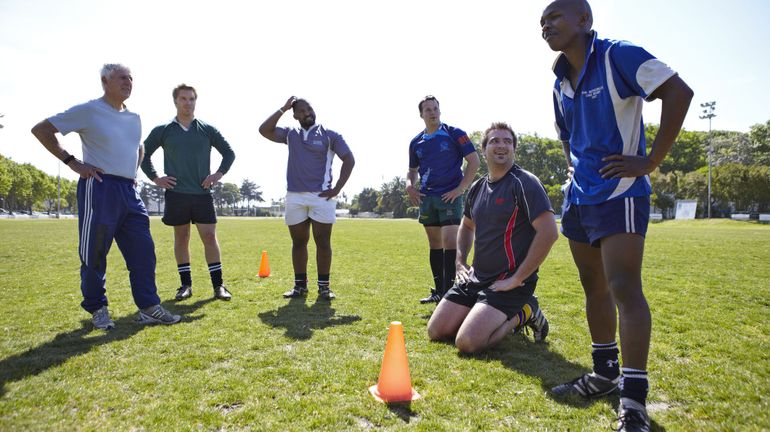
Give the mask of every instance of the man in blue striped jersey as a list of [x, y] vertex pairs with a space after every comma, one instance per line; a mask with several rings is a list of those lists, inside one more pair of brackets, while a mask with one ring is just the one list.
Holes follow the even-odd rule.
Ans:
[[[438, 100], [433, 95], [428, 95], [419, 102], [418, 107], [426, 128], [411, 140], [409, 148], [409, 167], [406, 190], [413, 205], [419, 207], [419, 221], [424, 227], [429, 243], [429, 261], [434, 281], [434, 288], [429, 296], [421, 299], [421, 303], [438, 303], [454, 282], [455, 276], [456, 237], [463, 209], [463, 194], [472, 182], [480, 165], [480, 161], [472, 141], [464, 131], [441, 122], [441, 114]], [[467, 163], [463, 171], [462, 166], [464, 159]]]
[[[673, 70], [644, 50], [627, 42], [599, 38], [592, 28], [592, 12], [586, 0], [557, 0], [547, 6], [541, 17], [542, 36], [551, 49], [560, 53], [553, 67], [556, 78], [553, 95], [557, 131], [562, 142], [572, 178], [566, 189], [565, 210], [562, 219], [562, 232], [568, 239], [586, 297], [586, 313], [593, 344], [593, 372], [552, 389], [556, 395], [576, 394], [585, 397], [598, 397], [621, 389], [619, 412], [620, 430], [649, 430], [649, 420], [645, 407], [648, 388], [646, 366], [650, 343], [651, 323], [649, 307], [642, 292], [641, 271], [644, 243], [649, 216], [651, 187], [648, 174], [658, 167], [673, 144], [686, 115], [693, 92]], [[660, 99], [662, 104], [659, 132], [647, 153], [642, 116], [642, 101]], [[619, 368], [616, 335], [616, 312], [619, 317], [623, 367]]]

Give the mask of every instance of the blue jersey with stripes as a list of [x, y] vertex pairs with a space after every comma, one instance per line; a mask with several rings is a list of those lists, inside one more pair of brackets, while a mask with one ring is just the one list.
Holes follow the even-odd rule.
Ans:
[[649, 177], [603, 179], [599, 170], [609, 162], [603, 162], [602, 158], [615, 154], [646, 156], [646, 147], [642, 111], [643, 102], [662, 84], [677, 73], [643, 49], [627, 42], [598, 38], [595, 31], [591, 44], [587, 51], [585, 62], [575, 87], [569, 80], [570, 66], [565, 55], [561, 54], [554, 63], [553, 70], [557, 77], [553, 91], [553, 98], [557, 132], [561, 141], [569, 141], [571, 161], [575, 171], [567, 196], [568, 202], [580, 205], [593, 205], [617, 198], [648, 195], [652, 192]]
[[418, 168], [420, 179], [420, 192], [428, 196], [439, 196], [456, 188], [461, 182], [463, 177], [462, 166], [463, 158], [476, 150], [473, 143], [465, 132], [460, 129], [442, 123], [436, 132], [429, 134], [422, 132], [412, 139], [409, 148], [409, 168]]

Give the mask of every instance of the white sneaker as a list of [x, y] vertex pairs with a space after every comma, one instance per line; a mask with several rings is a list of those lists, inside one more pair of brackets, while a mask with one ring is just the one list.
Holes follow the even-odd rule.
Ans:
[[115, 328], [115, 324], [110, 317], [107, 305], [102, 307], [96, 311], [92, 315], [92, 321], [94, 325], [97, 329], [106, 330], [110, 330]]
[[138, 322], [142, 324], [164, 324], [168, 325], [178, 323], [181, 319], [181, 315], [174, 315], [160, 305], [160, 304], [139, 310], [139, 318]]

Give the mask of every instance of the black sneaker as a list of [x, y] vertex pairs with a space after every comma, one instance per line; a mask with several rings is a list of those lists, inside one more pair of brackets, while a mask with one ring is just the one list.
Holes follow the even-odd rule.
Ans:
[[644, 405], [632, 399], [625, 398], [621, 398], [620, 404], [618, 408], [617, 427], [617, 432], [650, 432], [650, 421]]
[[323, 287], [323, 288], [319, 287], [318, 294], [319, 299], [330, 300], [336, 298], [336, 295], [332, 292], [328, 286], [327, 287]]
[[228, 291], [224, 285], [221, 285], [215, 288], [214, 289], [214, 297], [221, 300], [227, 301], [231, 300], [232, 296], [230, 292]]
[[427, 297], [420, 299], [420, 303], [422, 304], [433, 303], [439, 303], [442, 298], [442, 296], [441, 295], [437, 293], [435, 289], [431, 289], [431, 294]]
[[179, 301], [189, 298], [192, 294], [192, 291], [191, 286], [187, 285], [183, 285], [178, 288], [175, 298], [178, 302]]
[[616, 392], [620, 381], [620, 376], [612, 380], [603, 377], [594, 373], [587, 373], [570, 382], [556, 386], [551, 389], [552, 394], [558, 397], [576, 396], [580, 396], [587, 399], [591, 399], [601, 397]]
[[283, 292], [283, 297], [286, 298], [294, 298], [301, 297], [307, 295], [308, 291], [307, 287], [295, 286], [292, 289], [284, 293]]

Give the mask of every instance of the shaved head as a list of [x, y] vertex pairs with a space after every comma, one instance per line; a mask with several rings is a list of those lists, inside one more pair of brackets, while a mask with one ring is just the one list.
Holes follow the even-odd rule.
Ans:
[[563, 8], [580, 16], [584, 14], [586, 15], [586, 31], [590, 31], [592, 29], [593, 19], [591, 7], [587, 0], [555, 0], [545, 9], [547, 10], [554, 6]]

